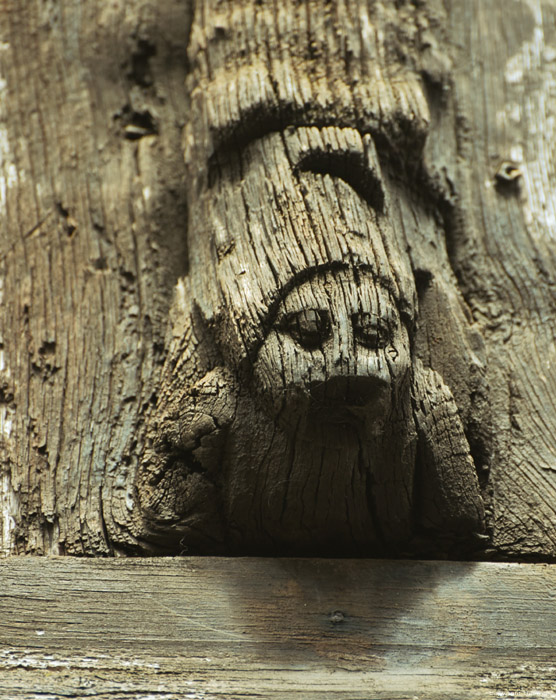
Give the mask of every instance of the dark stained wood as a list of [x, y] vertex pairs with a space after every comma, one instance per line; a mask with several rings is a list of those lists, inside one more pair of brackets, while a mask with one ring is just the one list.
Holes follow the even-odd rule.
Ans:
[[66, 558], [13, 558], [0, 561], [0, 697], [23, 699], [67, 697], [113, 699], [306, 698], [336, 698], [374, 700], [534, 698], [556, 698], [556, 569], [549, 565], [491, 564], [412, 561], [209, 558], [78, 560]]

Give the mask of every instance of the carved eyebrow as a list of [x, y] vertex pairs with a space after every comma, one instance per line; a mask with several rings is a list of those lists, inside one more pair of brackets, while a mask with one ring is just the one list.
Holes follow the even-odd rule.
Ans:
[[241, 119], [232, 119], [228, 122], [220, 125], [212, 134], [213, 142], [212, 152], [208, 159], [208, 168], [209, 174], [216, 169], [221, 158], [228, 153], [240, 151], [253, 142], [273, 133], [279, 133], [284, 131], [289, 127], [335, 125], [330, 123], [317, 124], [310, 120], [307, 115], [301, 108], [296, 110], [293, 106], [285, 112], [281, 112], [271, 104], [264, 101], [252, 105], [242, 110]]
[[381, 181], [376, 173], [369, 164], [363, 152], [352, 150], [330, 150], [319, 148], [304, 153], [294, 167], [295, 172], [305, 171], [320, 174], [327, 174], [340, 179], [345, 182], [371, 206], [377, 213], [382, 214], [384, 210], [385, 193]]
[[[365, 151], [351, 147], [335, 148], [326, 142], [321, 145], [314, 145], [294, 156], [293, 168], [295, 173], [308, 172], [319, 174], [327, 174], [342, 180], [358, 194], [380, 215], [384, 212], [385, 193], [380, 178], [368, 161]], [[354, 129], [362, 138], [363, 134], [349, 126], [334, 124], [317, 124], [308, 122], [284, 125], [280, 124], [278, 119], [266, 119], [262, 123], [254, 118], [256, 113], [251, 116], [251, 130], [245, 131], [235, 124], [231, 124], [229, 133], [222, 132], [208, 163], [209, 183], [213, 183], [215, 174], [218, 170], [219, 160], [229, 152], [236, 152], [246, 147], [251, 143], [272, 134], [287, 134], [298, 129], [312, 127], [321, 130], [329, 128], [341, 129]]]
[[[319, 118], [305, 106], [285, 105], [281, 110], [265, 101], [261, 101], [243, 109], [241, 119], [232, 119], [224, 124], [220, 124], [212, 133], [212, 151], [208, 158], [208, 166], [209, 182], [213, 180], [214, 173], [218, 171], [219, 162], [228, 154], [243, 150], [252, 143], [269, 135], [283, 133], [305, 127], [313, 127], [319, 129], [331, 128], [344, 129], [352, 129], [358, 132], [361, 136], [369, 131], [361, 132], [354, 118], [341, 121]], [[343, 150], [338, 151], [339, 157], [347, 152]]]

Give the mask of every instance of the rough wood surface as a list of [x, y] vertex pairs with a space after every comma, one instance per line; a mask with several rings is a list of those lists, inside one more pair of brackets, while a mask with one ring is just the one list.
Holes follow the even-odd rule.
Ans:
[[186, 43], [192, 4], [179, 0], [160, 3], [143, 0], [128, 2], [20, 2], [0, 1], [0, 269], [2, 296], [0, 327], [0, 459], [3, 526], [0, 536], [3, 551], [65, 553], [110, 553], [109, 533], [128, 521], [133, 495], [133, 452], [139, 440], [137, 425], [155, 390], [173, 282], [187, 270], [183, 231], [186, 217], [180, 138], [186, 112], [183, 84], [186, 73]]
[[13, 558], [0, 561], [0, 697], [13, 699], [71, 698], [195, 700], [253, 698], [341, 698], [354, 700], [541, 699], [556, 699], [556, 573], [551, 565], [381, 561], [377, 560], [229, 559], [205, 558], [102, 560]]
[[[556, 256], [554, 242], [556, 218], [554, 112], [556, 108], [556, 2], [536, 0], [484, 3], [479, 0], [449, 0], [448, 30], [455, 44], [453, 79], [455, 106], [453, 122], [446, 120], [431, 144], [439, 161], [452, 176], [463, 214], [449, 241], [452, 264], [465, 299], [486, 345], [493, 425], [491, 471], [487, 488], [492, 510], [492, 541], [496, 550], [508, 556], [556, 556], [556, 346], [554, 342], [556, 323]], [[460, 133], [455, 151], [448, 148], [456, 127]]]
[[[104, 554], [134, 551], [233, 550], [427, 552], [443, 549], [483, 558], [556, 558], [555, 259], [553, 241], [556, 205], [553, 173], [556, 0], [410, 0], [160, 1], [2, 0], [0, 6], [0, 489], [2, 552]], [[350, 406], [350, 421], [330, 419], [330, 399], [363, 397], [366, 387], [376, 395], [367, 414]], [[325, 422], [305, 408], [311, 391], [329, 415]]]
[[[485, 366], [449, 262], [437, 201], [449, 198], [422, 166], [422, 150], [429, 133], [430, 109], [419, 71], [419, 24], [428, 20], [433, 7], [352, 1], [332, 7], [320, 3], [198, 1], [188, 46], [190, 115], [184, 135], [187, 174], [189, 274], [179, 285], [172, 311], [172, 333], [156, 409], [146, 425], [151, 449], [141, 463], [137, 492], [146, 527], [140, 536], [164, 551], [214, 552], [390, 555], [403, 551], [456, 551], [453, 539], [477, 549], [485, 530], [484, 508], [470, 445], [488, 433], [488, 421], [473, 404], [484, 391]], [[460, 341], [450, 367], [440, 366], [424, 349], [441, 331]], [[440, 293], [448, 302], [422, 321]], [[432, 289], [419, 298], [418, 278]]]

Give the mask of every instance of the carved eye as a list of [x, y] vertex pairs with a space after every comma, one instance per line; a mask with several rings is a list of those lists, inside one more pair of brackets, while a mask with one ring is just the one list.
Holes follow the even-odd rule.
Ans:
[[355, 338], [358, 343], [368, 348], [376, 350], [387, 347], [392, 341], [392, 330], [388, 321], [375, 315], [365, 312], [360, 312], [352, 316], [352, 321]]
[[323, 342], [330, 336], [331, 328], [329, 315], [327, 311], [321, 310], [308, 309], [287, 314], [279, 325], [280, 330], [287, 333], [300, 345], [307, 350], [313, 350], [321, 347]]

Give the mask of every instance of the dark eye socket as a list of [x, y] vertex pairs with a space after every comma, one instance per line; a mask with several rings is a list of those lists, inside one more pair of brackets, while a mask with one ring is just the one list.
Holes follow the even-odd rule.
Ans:
[[290, 313], [284, 317], [279, 325], [280, 330], [287, 333], [302, 347], [307, 350], [313, 350], [321, 347], [324, 341], [330, 337], [331, 329], [330, 317], [327, 311], [321, 310], [308, 309]]
[[387, 347], [392, 341], [392, 330], [391, 325], [386, 319], [378, 317], [367, 312], [360, 312], [352, 315], [352, 321], [354, 333], [356, 341], [362, 345], [371, 349], [379, 349]]

